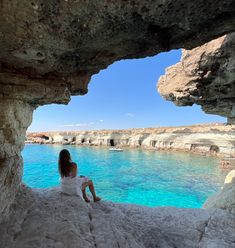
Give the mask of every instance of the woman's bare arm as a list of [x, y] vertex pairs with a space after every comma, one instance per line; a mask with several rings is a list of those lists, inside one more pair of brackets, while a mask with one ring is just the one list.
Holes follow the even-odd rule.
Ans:
[[77, 169], [78, 171], [76, 163], [72, 163], [71, 167], [71, 171], [72, 177], [76, 177], [77, 175]]

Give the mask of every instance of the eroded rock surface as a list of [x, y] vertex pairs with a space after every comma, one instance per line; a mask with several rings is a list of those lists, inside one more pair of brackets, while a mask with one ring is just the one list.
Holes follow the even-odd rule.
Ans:
[[204, 203], [203, 207], [208, 209], [211, 208], [215, 208], [224, 209], [234, 214], [235, 216], [235, 170], [232, 170], [227, 176], [225, 180], [223, 188], [217, 193], [214, 195], [208, 198], [206, 202]]
[[[113, 62], [120, 59], [144, 57], [154, 55], [160, 52], [182, 47], [190, 49], [229, 32], [235, 31], [235, 5], [233, 0], [219, 1], [212, 0], [202, 1], [160, 0], [148, 1], [130, 0], [124, 1], [120, 0], [111, 1], [107, 0], [101, 1], [55, 1], [35, 0], [31, 1], [19, 0], [11, 1], [1, 0], [0, 21], [1, 25], [0, 36], [1, 89], [0, 93], [10, 94], [8, 85], [14, 86], [21, 94], [27, 87], [33, 95], [31, 100], [40, 104], [52, 102], [56, 102], [56, 94], [50, 98], [50, 92], [54, 90], [60, 92], [66, 91], [72, 94], [83, 94], [87, 92], [87, 84], [91, 75], [106, 67]], [[32, 86], [41, 87], [38, 93]], [[41, 99], [34, 94], [42, 95]], [[63, 103], [63, 93], [60, 97]]]
[[10, 204], [14, 201], [14, 198], [20, 185], [23, 171], [23, 161], [21, 155], [21, 151], [24, 147], [26, 130], [30, 124], [32, 119], [33, 107], [23, 101], [9, 100], [2, 101], [0, 96], [0, 193], [0, 222], [3, 215], [3, 211], [5, 216], [8, 212]]
[[179, 106], [184, 106], [196, 104], [201, 105], [203, 110], [207, 113], [212, 114], [216, 114], [227, 117], [230, 123], [235, 123], [235, 51], [235, 33], [233, 33], [214, 40], [201, 46], [191, 50], [184, 50], [182, 57], [180, 62], [173, 66], [169, 67], [166, 71], [165, 75], [160, 77], [158, 84], [158, 91], [165, 99], [173, 102]]
[[235, 24], [235, 5], [233, 0], [219, 1], [212, 0], [204, 1], [159, 0], [151, 1], [134, 1], [130, 0], [124, 1], [119, 0], [111, 1], [73, 1], [35, 0], [31, 1], [21, 0], [8, 1], [2, 0], [0, 4], [0, 106], [1, 113], [0, 124], [0, 187], [1, 191], [0, 200], [0, 214], [7, 209], [13, 200], [21, 179], [22, 163], [20, 152], [23, 147], [23, 139], [26, 129], [30, 123], [33, 109], [40, 105], [52, 103], [68, 103], [71, 95], [79, 95], [87, 93], [87, 86], [91, 76], [115, 61], [120, 59], [146, 57], [175, 48], [183, 47], [190, 49], [234, 30]]
[[35, 133], [27, 133], [27, 142], [46, 144], [68, 144], [102, 146], [138, 147], [145, 149], [155, 149], [174, 150], [189, 151], [207, 154], [234, 157], [235, 155], [235, 148], [234, 144], [235, 136], [235, 125], [225, 125], [216, 123], [218, 124], [204, 125], [199, 125], [179, 127], [169, 127], [149, 128], [117, 130], [79, 131], [51, 132]]
[[116, 248], [153, 248], [157, 247], [162, 248], [184, 247], [197, 248], [206, 248], [210, 247], [217, 248], [232, 248], [235, 241], [235, 217], [227, 212], [222, 210], [182, 209], [170, 207], [165, 207], [151, 208], [125, 204], [115, 204], [102, 201], [98, 203], [87, 204], [81, 198], [74, 196], [67, 196], [59, 193], [58, 189], [44, 190], [30, 190], [26, 188], [19, 191], [15, 205], [12, 208], [12, 214], [9, 219], [0, 225], [1, 240], [0, 247], [16, 248], [17, 247], [27, 248], [46, 247], [71, 248], [80, 247], [87, 248], [91, 247], [104, 248], [108, 248], [112, 247]]

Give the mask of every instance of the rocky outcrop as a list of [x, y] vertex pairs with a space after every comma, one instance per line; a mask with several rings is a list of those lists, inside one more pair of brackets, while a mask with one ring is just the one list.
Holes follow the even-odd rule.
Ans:
[[107, 1], [53, 1], [35, 0], [31, 1], [21, 0], [8, 1], [4, 0], [0, 4], [0, 106], [1, 113], [0, 124], [0, 187], [1, 191], [0, 200], [0, 213], [8, 208], [14, 197], [21, 179], [22, 161], [20, 153], [23, 147], [23, 139], [26, 129], [30, 124], [33, 109], [40, 105], [52, 103], [68, 103], [71, 95], [79, 95], [87, 93], [87, 86], [91, 76], [115, 61], [120, 59], [135, 58], [150, 56], [160, 52], [182, 47], [190, 49], [234, 30], [235, 24], [235, 6], [233, 0], [219, 1], [212, 0], [204, 1], [184, 1], [174, 0], [162, 1], [158, 0], [152, 1]]
[[174, 150], [189, 151], [217, 155], [233, 157], [235, 153], [234, 141], [235, 137], [235, 126], [230, 125], [216, 124], [206, 125], [202, 125], [179, 127], [144, 128], [139, 129], [117, 130], [78, 131], [62, 132], [27, 133], [27, 142], [35, 143], [48, 144], [58, 143], [63, 144], [91, 145], [100, 146], [109, 146], [132, 147], [130, 148], [140, 147], [144, 149], [157, 149]]
[[157, 247], [164, 248], [182, 247], [193, 248], [206, 248], [210, 247], [219, 248], [229, 248], [233, 247], [235, 240], [235, 219], [234, 215], [222, 210], [184, 209], [169, 207], [165, 207], [151, 208], [125, 204], [116, 204], [102, 201], [98, 203], [87, 204], [80, 197], [63, 195], [56, 189], [36, 191], [23, 188], [18, 194], [9, 219], [0, 225], [1, 240], [0, 247], [6, 247], [11, 248], [20, 247], [24, 248], [43, 247], [65, 247], [72, 248], [79, 247], [90, 248], [95, 247], [108, 248], [112, 247], [117, 248], [153, 248]]
[[233, 0], [219, 1], [211, 0], [189, 1], [171, 0], [163, 1], [159, 0], [149, 1], [129, 0], [125, 1], [119, 0], [112, 1], [108, 0], [98, 1], [55, 1], [35, 0], [31, 1], [17, 0], [10, 2], [6, 0], [1, 0], [0, 21], [1, 25], [0, 34], [0, 61], [1, 65], [0, 92], [6, 95], [23, 95], [23, 98], [32, 103], [42, 104], [54, 102], [64, 102], [70, 94], [75, 95], [87, 93], [87, 86], [90, 76], [105, 68], [116, 60], [151, 56], [163, 51], [168, 51], [175, 48], [184, 48], [191, 49], [215, 38], [235, 30], [235, 6]]
[[229, 172], [225, 180], [223, 188], [217, 193], [209, 198], [207, 200], [204, 204], [203, 207], [208, 209], [209, 208], [217, 208], [224, 209], [234, 214], [235, 214], [235, 170], [233, 170]]
[[[61, 195], [57, 190], [35, 191], [20, 187], [22, 172], [22, 159], [20, 153], [23, 148], [26, 130], [31, 122], [33, 110], [40, 105], [52, 103], [68, 103], [71, 95], [79, 95], [87, 93], [87, 86], [91, 76], [115, 61], [121, 59], [145, 57], [175, 48], [182, 48], [190, 49], [234, 30], [235, 24], [235, 6], [233, 0], [219, 1], [212, 0], [204, 1], [157, 0], [153, 1], [107, 1], [70, 1], [18, 0], [10, 1], [2, 0], [0, 4], [0, 170], [0, 247], [69, 247], [131, 247], [135, 248], [146, 247], [232, 247], [235, 241], [234, 232], [234, 216], [222, 210], [209, 210], [166, 208], [148, 208], [102, 202], [88, 205], [79, 198]], [[132, 146], [142, 145], [157, 147], [173, 147], [186, 146], [180, 140], [188, 131], [171, 132], [171, 137], [164, 132], [146, 136], [145, 131], [129, 141]], [[229, 103], [231, 90], [222, 81], [217, 83], [227, 97], [223, 108], [222, 101], [209, 111], [233, 118]], [[111, 133], [104, 142], [119, 140], [124, 145], [129, 134], [120, 135]], [[208, 98], [222, 99], [220, 94], [207, 90], [205, 93]], [[197, 144], [206, 144], [189, 131], [190, 135], [189, 144], [196, 140]], [[225, 137], [227, 133], [218, 132], [213, 139]], [[81, 134], [75, 142], [81, 143], [86, 134]], [[228, 144], [221, 141], [219, 151]], [[218, 148], [209, 144], [210, 148], [215, 153]], [[207, 139], [202, 133], [201, 139]], [[234, 64], [228, 60], [229, 66]]]
[[164, 76], [160, 77], [158, 84], [158, 92], [166, 99], [172, 101], [179, 106], [184, 106], [196, 104], [201, 105], [203, 110], [207, 113], [212, 114], [217, 114], [223, 116], [228, 117], [228, 122], [233, 123], [235, 122], [235, 53], [235, 33], [233, 33], [214, 40], [206, 44], [191, 50], [184, 50], [181, 61], [175, 65], [168, 68]]
[[8, 100], [2, 101], [0, 96], [0, 193], [0, 222], [3, 215], [3, 211], [7, 216], [10, 204], [14, 201], [14, 198], [20, 185], [23, 171], [23, 161], [21, 155], [21, 151], [24, 146], [26, 130], [30, 124], [32, 119], [33, 107], [30, 105], [22, 101]]

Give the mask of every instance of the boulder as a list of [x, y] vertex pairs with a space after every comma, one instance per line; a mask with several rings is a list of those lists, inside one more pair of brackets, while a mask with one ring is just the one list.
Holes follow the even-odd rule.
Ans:
[[217, 193], [214, 195], [208, 198], [206, 202], [204, 203], [203, 208], [209, 209], [210, 208], [217, 208], [227, 210], [227, 211], [232, 213], [235, 214], [235, 170], [231, 170], [226, 177], [223, 188]]

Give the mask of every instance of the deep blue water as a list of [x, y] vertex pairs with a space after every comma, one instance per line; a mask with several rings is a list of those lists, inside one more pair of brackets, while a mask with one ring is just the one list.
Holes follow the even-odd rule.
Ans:
[[40, 188], [54, 187], [59, 185], [59, 178], [57, 161], [60, 150], [64, 148], [68, 149], [72, 156], [73, 161], [77, 163], [79, 167], [79, 174], [88, 176], [92, 179], [95, 185], [97, 193], [102, 199], [117, 202], [134, 203], [149, 206], [166, 206], [189, 207], [200, 208], [206, 199], [221, 188], [225, 175], [219, 169], [217, 159], [188, 153], [174, 153], [154, 151], [130, 150], [126, 150], [122, 152], [112, 152], [105, 148], [53, 145], [32, 145], [26, 145], [23, 152], [24, 164], [24, 172], [23, 181], [31, 187]]

